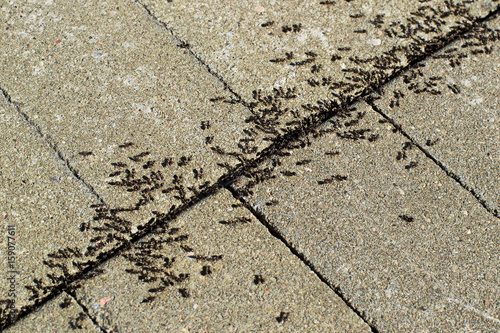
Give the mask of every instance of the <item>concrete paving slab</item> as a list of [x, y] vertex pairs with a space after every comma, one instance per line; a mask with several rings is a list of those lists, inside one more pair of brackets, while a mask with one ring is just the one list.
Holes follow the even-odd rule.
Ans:
[[76, 290], [77, 299], [89, 309], [91, 315], [104, 330], [144, 332], [158, 331], [181, 332], [268, 332], [272, 331], [295, 332], [371, 332], [370, 328], [325, 284], [283, 244], [271, 235], [263, 225], [226, 190], [222, 189], [219, 193], [200, 203], [160, 230], [140, 241], [129, 251], [103, 265], [102, 273], [82, 283]]
[[[1, 273], [0, 288], [1, 292], [0, 317], [0, 325], [5, 324], [4, 320], [15, 317], [16, 313], [24, 307], [32, 305], [41, 297], [48, 294], [51, 286], [60, 285], [48, 276], [50, 275], [55, 279], [61, 279], [79, 270], [72, 263], [71, 257], [58, 259], [50, 256], [61, 256], [60, 251], [66, 252], [77, 247], [83, 248], [90, 242], [81, 236], [80, 224], [90, 221], [94, 212], [88, 205], [97, 202], [97, 198], [75, 177], [52, 149], [44, 142], [18, 113], [2, 101], [0, 106], [0, 196], [2, 204], [1, 215], [0, 265]], [[52, 265], [64, 262], [64, 268]], [[42, 283], [47, 289], [43, 289], [38, 283]]]
[[499, 59], [500, 19], [497, 18], [467, 34], [425, 62], [425, 66], [412, 71], [384, 87], [385, 93], [382, 98], [374, 102], [378, 109], [403, 127], [411, 137], [449, 170], [455, 174], [468, 186], [500, 217], [500, 81], [497, 74], [500, 69]]
[[344, 118], [337, 118], [294, 146], [272, 161], [239, 180], [234, 185], [257, 212], [322, 274], [333, 286], [337, 287], [359, 312], [381, 332], [419, 331], [438, 332], [478, 331], [491, 332], [500, 330], [499, 285], [499, 220], [485, 210], [483, 206], [395, 128], [365, 103], [355, 105], [356, 110], [345, 111]]
[[37, 332], [67, 332], [71, 331], [88, 332], [102, 332], [91, 320], [82, 309], [70, 295], [63, 293], [23, 319], [3, 332], [9, 333], [28, 332], [26, 333]]
[[332, 100], [339, 102], [359, 95], [386, 80], [395, 72], [406, 66], [417, 57], [427, 53], [456, 31], [469, 26], [474, 19], [485, 16], [499, 5], [489, 1], [465, 1], [461, 2], [437, 1], [288, 1], [284, 2], [268, 1], [246, 1], [237, 5], [230, 1], [174, 1], [140, 0], [152, 15], [167, 26], [180, 41], [190, 45], [190, 50], [212, 70], [223, 78], [228, 84], [256, 114], [253, 120], [260, 127], [268, 127], [283, 133], [300, 126], [304, 118], [313, 117], [332, 108]]

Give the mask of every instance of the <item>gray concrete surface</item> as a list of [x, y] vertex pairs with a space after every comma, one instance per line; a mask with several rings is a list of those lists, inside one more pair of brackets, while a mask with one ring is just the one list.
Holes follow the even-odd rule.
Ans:
[[[391, 124], [378, 122], [385, 119], [363, 102], [356, 105], [351, 117], [341, 120], [337, 125], [327, 124], [321, 130], [334, 130], [316, 139], [311, 135], [309, 147], [290, 149], [290, 155], [262, 167], [268, 179], [258, 183], [255, 176], [244, 177], [234, 184], [256, 210], [334, 286], [339, 288], [346, 297], [378, 330], [394, 332], [413, 331], [452, 332], [474, 330], [494, 332], [500, 329], [500, 317], [498, 281], [499, 271], [499, 221], [482, 207], [472, 195], [444, 173], [437, 165], [402, 135], [394, 132]], [[355, 140], [346, 134], [368, 129], [364, 136]], [[343, 125], [359, 118], [358, 124], [347, 126]], [[405, 158], [398, 159], [399, 154], [405, 154]]]
[[[108, 175], [120, 169], [109, 165], [113, 162], [122, 162], [147, 174], [142, 167], [149, 160], [164, 172], [166, 184], [170, 182], [174, 174], [184, 175], [183, 185], [197, 189], [206, 181], [213, 183], [228, 170], [217, 163], [237, 164], [238, 160], [234, 157], [218, 154], [210, 149], [217, 147], [230, 151], [234, 150], [245, 126], [244, 120], [251, 114], [241, 106], [226, 104], [214, 105], [209, 99], [219, 96], [229, 96], [220, 82], [192, 60], [167, 31], [147, 16], [142, 8], [130, 1], [90, 2], [66, 2], [28, 3], [15, 0], [2, 15], [2, 42], [11, 46], [2, 50], [2, 86], [14, 102], [19, 102], [19, 109], [38, 125], [45, 138], [54, 142], [62, 155], [87, 183], [91, 186], [108, 205], [115, 206], [128, 202], [133, 194], [125, 191], [119, 196], [106, 182], [120, 179]], [[181, 204], [172, 195], [163, 195], [162, 204]], [[142, 152], [151, 153], [135, 162], [128, 159]], [[195, 178], [192, 169], [204, 170], [202, 177]], [[172, 159], [163, 168], [160, 164], [168, 158]], [[119, 148], [128, 142], [135, 144], [129, 147]], [[192, 192], [186, 189], [186, 197], [194, 196]]]
[[[305, 2], [153, 1], [11, 1], [0, 4], [0, 163], [3, 276], [9, 267], [9, 224], [16, 224], [15, 253], [20, 271], [16, 281], [16, 311], [22, 317], [9, 330], [28, 331], [39, 322], [42, 330], [65, 331], [80, 326], [109, 332], [157, 329], [264, 331], [415, 331], [419, 332], [496, 331], [500, 322], [498, 306], [498, 105], [497, 70], [498, 18], [487, 16], [499, 8], [498, 0], [454, 1], [309, 1]], [[0, 328], [17, 317], [8, 311], [10, 281], [0, 282]], [[69, 295], [77, 297], [67, 311], [56, 304]], [[160, 282], [171, 285], [157, 294], [147, 291]], [[223, 258], [192, 258], [192, 253], [206, 255], [224, 254]], [[248, 207], [232, 207], [240, 197], [247, 200]], [[152, 251], [155, 239], [171, 242]], [[217, 221], [226, 209], [229, 219]], [[332, 117], [317, 129], [311, 127]], [[137, 263], [149, 274], [139, 273]], [[185, 228], [174, 233], [175, 224]], [[189, 238], [178, 236], [189, 230]]]
[[[136, 244], [131, 250], [101, 266], [103, 273], [79, 285], [76, 291], [76, 298], [89, 309], [90, 314], [103, 329], [121, 332], [253, 332], [257, 331], [310, 332], [370, 332], [370, 328], [327, 286], [283, 244], [273, 237], [269, 232], [240, 202], [233, 198], [229, 191], [224, 189], [180, 216], [162, 230]], [[176, 281], [183, 274], [188, 276], [184, 281]], [[183, 235], [189, 236], [184, 240], [174, 240]], [[165, 262], [172, 262], [172, 266], [166, 268]], [[215, 256], [220, 256], [219, 260], [210, 260]], [[165, 281], [171, 281], [173, 285], [165, 285]], [[150, 291], [164, 287], [162, 291]]]
[[[48, 293], [37, 290], [38, 295], [24, 287], [34, 285], [33, 279], [42, 280], [46, 286], [59, 285], [48, 278], [47, 273], [59, 277], [64, 276], [64, 272], [59, 267], [48, 267], [42, 263], [54, 260], [50, 255], [62, 249], [80, 247], [87, 243], [79, 229], [81, 223], [86, 223], [91, 220], [93, 211], [88, 205], [97, 202], [92, 193], [79, 182], [51, 148], [44, 142], [15, 110], [6, 106], [2, 99], [0, 106], [0, 132], [2, 136], [0, 143], [0, 197], [2, 201], [1, 218], [2, 237], [0, 241], [2, 259], [0, 263], [1, 273], [0, 288], [2, 296], [15, 301], [15, 307], [18, 311], [24, 306], [31, 305], [41, 296]], [[68, 275], [78, 269], [70, 263], [67, 267]], [[9, 293], [15, 294], [8, 298]]]
[[[231, 1], [192, 1], [188, 4], [180, 1], [169, 2], [152, 0], [137, 1], [144, 5], [156, 19], [164, 23], [180, 40], [189, 42], [193, 52], [210, 68], [220, 75], [247, 103], [255, 103], [254, 111], [261, 115], [262, 110], [271, 108], [264, 97], [275, 96], [273, 89], [292, 89], [296, 97], [291, 99], [275, 98], [273, 105], [279, 109], [268, 115], [264, 114], [264, 119], [271, 119], [278, 124], [276, 128], [283, 131], [297, 126], [293, 123], [317, 113], [324, 108], [306, 109], [300, 106], [307, 104], [318, 106], [317, 100], [340, 100], [331, 93], [358, 96], [371, 85], [378, 85], [410, 62], [412, 58], [425, 51], [426, 46], [433, 45], [459, 26], [469, 24], [477, 17], [484, 17], [497, 6], [489, 0], [472, 3], [436, 1], [310, 1], [249, 1], [236, 5]], [[261, 90], [260, 96], [253, 93]]]

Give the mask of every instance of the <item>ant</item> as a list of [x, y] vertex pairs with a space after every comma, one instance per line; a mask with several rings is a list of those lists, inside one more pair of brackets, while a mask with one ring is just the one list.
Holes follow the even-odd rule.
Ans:
[[71, 305], [72, 299], [68, 297], [66, 298], [65, 298], [63, 302], [58, 305], [63, 309], [67, 308]]
[[127, 142], [118, 146], [120, 148], [127, 148], [134, 145], [135, 144], [131, 142]]
[[414, 218], [406, 215], [399, 215], [399, 218], [404, 221], [408, 223], [413, 222], [414, 220]]
[[203, 276], [210, 275], [212, 273], [211, 268], [211, 267], [207, 265], [202, 267], [202, 271], [199, 273]]
[[254, 276], [254, 280], [253, 282], [255, 285], [262, 284], [266, 281], [265, 280], [262, 276], [263, 275], [256, 275]]
[[279, 318], [278, 316], [276, 319], [278, 322], [278, 323], [282, 323], [283, 321], [283, 323], [287, 321], [289, 316], [289, 312], [280, 312]]
[[274, 24], [274, 21], [269, 21], [267, 22], [263, 23], [262, 22], [261, 27], [266, 27], [270, 26]]

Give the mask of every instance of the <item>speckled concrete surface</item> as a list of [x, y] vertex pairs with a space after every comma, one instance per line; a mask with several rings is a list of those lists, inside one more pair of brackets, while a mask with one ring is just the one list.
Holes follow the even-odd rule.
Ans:
[[[500, 69], [499, 35], [500, 19], [495, 19], [436, 54], [433, 58], [425, 62], [425, 67], [419, 69], [419, 79], [409, 82], [403, 77], [385, 87], [386, 93], [374, 104], [385, 114], [404, 127], [409, 134], [434, 157], [443, 163], [445, 167], [459, 176], [468, 185], [475, 190], [500, 217], [500, 81], [497, 74]], [[413, 71], [410, 75], [417, 75], [417, 71]]]
[[52, 332], [72, 332], [70, 331], [98, 333], [102, 332], [100, 328], [94, 324], [88, 316], [70, 295], [63, 293], [36, 311], [24, 318], [14, 325], [4, 331], [8, 333], [24, 333], [39, 332], [43, 333]]
[[[75, 292], [82, 308], [102, 331], [183, 329], [198, 332], [210, 326], [217, 331], [403, 331], [442, 332], [497, 331], [500, 324], [498, 304], [498, 148], [496, 67], [499, 19], [487, 18], [486, 28], [479, 22], [499, 6], [498, 0], [362, 1], [227, 2], [133, 1], [11, 1], [0, 6], [0, 91], [2, 99], [1, 162], [3, 221], [21, 221], [15, 241], [23, 271], [16, 283], [16, 305], [24, 317], [12, 330], [31, 327], [33, 311], [53, 309], [55, 301]], [[89, 318], [62, 311], [45, 329], [64, 331]], [[243, 208], [223, 187], [235, 180], [234, 187], [250, 206]], [[8, 297], [0, 295], [0, 327], [8, 323]], [[3, 228], [5, 246], [0, 251], [8, 255], [8, 229]], [[318, 130], [311, 126], [335, 115]], [[39, 230], [37, 220], [48, 225]], [[0, 284], [8, 292], [9, 281]]]
[[[82, 246], [89, 242], [83, 238], [78, 226], [91, 220], [93, 211], [88, 206], [97, 201], [94, 195], [79, 182], [51, 148], [46, 145], [18, 113], [5, 105], [5, 101], [0, 99], [0, 198], [2, 203], [1, 214], [1, 228], [0, 253], [2, 257], [0, 262], [1, 274], [0, 287], [2, 299], [15, 300], [15, 306], [17, 310], [34, 303], [34, 293], [24, 286], [33, 286], [33, 279], [45, 280], [47, 286], [55, 284], [45, 275], [49, 274], [59, 277], [64, 274], [59, 267], [49, 267], [42, 262], [52, 260], [47, 256], [61, 249]], [[73, 273], [77, 268], [69, 264], [67, 273]], [[40, 295], [45, 294], [40, 290]]]
[[[303, 119], [316, 114], [324, 109], [318, 100], [340, 101], [339, 96], [359, 96], [372, 86], [383, 82], [418, 56], [439, 43], [441, 38], [460, 26], [467, 26], [477, 17], [483, 17], [499, 6], [491, 1], [455, 2], [438, 0], [424, 1], [283, 1], [249, 1], [236, 5], [231, 0], [217, 1], [173, 1], [139, 0], [158, 20], [164, 23], [180, 40], [187, 41], [193, 50], [208, 66], [222, 77], [248, 103], [254, 103], [253, 111], [269, 109], [269, 104], [264, 97], [275, 96], [273, 89], [291, 89], [296, 97], [291, 99], [275, 98], [279, 103], [275, 106], [283, 112], [275, 111], [270, 118], [277, 123], [276, 128], [285, 131]], [[319, 108], [302, 108], [308, 103]]]
[[416, 331], [445, 332], [472, 331], [492, 332], [500, 330], [499, 249], [500, 236], [498, 220], [484, 209], [473, 196], [454, 181], [402, 135], [397, 132], [366, 104], [360, 103], [347, 119], [333, 119], [337, 125], [325, 124], [321, 137], [310, 136], [303, 148], [299, 145], [290, 150], [290, 156], [282, 157], [260, 168], [268, 171], [245, 177], [234, 184], [258, 212], [320, 272], [352, 302], [354, 307], [381, 331], [388, 332]]
[[[118, 196], [116, 190], [106, 184], [119, 178], [108, 176], [119, 169], [109, 164], [115, 162], [125, 163], [140, 170], [149, 161], [156, 162], [155, 168], [162, 169], [167, 185], [174, 174], [184, 174], [183, 185], [197, 189], [206, 181], [213, 183], [228, 170], [219, 163], [238, 164], [237, 158], [215, 153], [211, 148], [219, 147], [230, 152], [235, 148], [245, 126], [245, 119], [252, 114], [241, 106], [222, 103], [215, 105], [210, 99], [219, 96], [229, 96], [220, 82], [192, 60], [167, 31], [150, 19], [141, 7], [129, 1], [107, 1], [79, 2], [55, 1], [27, 3], [22, 0], [3, 6], [1, 25], [3, 31], [1, 43], [11, 47], [2, 49], [1, 86], [19, 106], [20, 110], [39, 126], [42, 133], [55, 144], [62, 155], [111, 207], [126, 204], [138, 197], [124, 190]], [[172, 195], [163, 195], [162, 204], [181, 204]], [[133, 162], [128, 157], [138, 156], [142, 151], [150, 154]], [[204, 170], [203, 177], [195, 177], [192, 169]], [[194, 195], [191, 191], [186, 190], [186, 197]], [[120, 148], [127, 142], [135, 145]], [[142, 220], [138, 218], [133, 221], [140, 225]]]
[[[371, 332], [370, 328], [327, 286], [266, 229], [240, 202], [234, 199], [230, 192], [224, 189], [180, 216], [162, 230], [146, 238], [115, 260], [110, 261], [101, 267], [104, 271], [98, 276], [85, 281], [76, 290], [76, 298], [84, 304], [102, 328], [119, 332], [204, 332], [269, 332], [273, 331], [294, 332]], [[174, 240], [186, 235], [185, 240]]]

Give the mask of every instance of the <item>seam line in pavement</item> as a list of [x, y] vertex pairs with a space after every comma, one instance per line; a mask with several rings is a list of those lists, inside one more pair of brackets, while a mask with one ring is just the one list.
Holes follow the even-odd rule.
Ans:
[[44, 134], [38, 124], [37, 124], [24, 113], [20, 109], [16, 102], [12, 101], [10, 96], [4, 89], [0, 87], [0, 91], [3, 96], [4, 101], [7, 106], [14, 109], [24, 120], [27, 125], [50, 147], [57, 156], [66, 166], [73, 175], [79, 181], [97, 198], [100, 203], [104, 203], [103, 201], [91, 185], [86, 182], [79, 174], [77, 170], [71, 166], [68, 159], [64, 157], [63, 153], [59, 150], [55, 142], [48, 134]]
[[264, 214], [257, 211], [240, 195], [236, 189], [229, 185], [225, 188], [230, 191], [235, 199], [239, 200], [246, 208], [268, 231], [271, 235], [285, 245], [291, 252], [295, 256], [313, 272], [314, 272], [321, 282], [327, 285], [330, 289], [334, 291], [337, 296], [359, 317], [368, 325], [373, 333], [380, 333], [373, 324], [369, 322], [364, 313], [361, 313], [344, 294], [339, 287], [333, 286], [309, 260], [291, 244], [281, 234], [273, 225], [268, 222]]
[[[257, 159], [251, 160], [245, 160], [245, 163], [230, 169], [227, 173], [219, 178], [214, 184], [186, 203], [166, 214], [165, 218], [150, 225], [146, 225], [142, 231], [134, 236], [128, 241], [109, 251], [100, 255], [100, 259], [80, 272], [72, 275], [58, 286], [54, 286], [52, 291], [42, 298], [36, 300], [34, 304], [21, 309], [14, 321], [6, 323], [3, 328], [8, 327], [65, 291], [71, 290], [69, 284], [84, 280], [88, 272], [92, 271], [105, 262], [126, 250], [158, 227], [165, 221], [171, 220], [184, 211], [209, 196], [216, 193], [222, 187], [227, 187], [237, 178], [270, 158], [290, 144], [296, 141], [324, 122], [336, 115], [339, 109], [345, 108], [367, 97], [375, 91], [399, 77], [409, 69], [441, 50], [459, 38], [463, 34], [469, 32], [480, 24], [493, 18], [499, 14], [499, 8], [485, 17], [477, 19], [470, 25], [465, 28], [457, 29], [448, 35], [448, 39], [432, 45], [426, 53], [419, 55], [415, 55], [407, 65], [396, 71], [384, 81], [380, 82], [376, 87], [368, 85], [362, 93], [355, 97], [346, 98], [341, 105], [329, 109], [324, 112], [309, 118], [302, 126], [283, 135], [279, 135], [270, 146], [262, 151]], [[20, 111], [16, 103], [12, 102], [10, 96], [4, 89], [0, 88], [1, 92], [8, 103], [13, 106], [26, 121], [47, 143], [70, 170], [101, 202], [105, 204], [92, 187], [81, 178], [78, 173], [58, 150], [56, 145], [48, 135], [44, 135], [38, 125]], [[221, 81], [225, 87], [241, 101], [243, 105], [248, 105], [229, 86], [223, 79], [190, 50], [190, 54], [206, 67], [209, 73]], [[461, 185], [479, 201], [492, 214], [491, 207], [489, 210], [480, 200], [480, 196], [471, 188], [465, 187], [457, 176], [451, 173]], [[150, 15], [162, 26], [171, 33], [174, 39], [179, 40], [165, 24], [155, 18], [143, 4], [135, 0]], [[342, 296], [339, 291], [338, 295], [362, 318], [366, 321]], [[440, 162], [427, 152], [426, 156], [432, 159], [439, 166]], [[326, 280], [317, 273], [318, 277], [327, 284]], [[403, 134], [413, 141], [409, 136], [400, 130]], [[442, 166], [443, 172], [448, 170]], [[393, 122], [393, 126], [400, 126]], [[377, 332], [375, 328], [370, 325], [375, 332]], [[425, 153], [425, 149], [419, 148]], [[281, 236], [276, 232], [276, 236]], [[293, 249], [285, 243], [291, 250]], [[295, 251], [299, 257], [299, 253]]]
[[98, 327], [101, 332], [107, 332], [105, 329], [100, 326], [97, 322], [90, 314], [87, 307], [77, 299], [76, 294], [75, 296], [74, 292], [68, 290], [66, 292], [78, 305], [89, 319], [91, 320], [94, 325], [94, 326]]
[[368, 97], [364, 99], [371, 108], [385, 119], [394, 126], [394, 128], [406, 138], [431, 160], [449, 177], [455, 181], [463, 188], [474, 196], [475, 198], [484, 208], [487, 211], [497, 218], [500, 218], [500, 215], [497, 209], [494, 209], [488, 205], [486, 199], [471, 186], [460, 177], [447, 167], [439, 160], [436, 158], [426, 149], [407, 133], [403, 130], [401, 125], [397, 124], [394, 120], [385, 114], [381, 109], [377, 107], [373, 101], [373, 97]]
[[[191, 56], [195, 58], [198, 63], [206, 69], [209, 74], [213, 76], [223, 84], [224, 88], [228, 90], [232, 94], [236, 97], [236, 101], [241, 101], [248, 111], [252, 113], [251, 109], [247, 107], [248, 103], [244, 101], [240, 95], [234, 91], [224, 79], [217, 73], [212, 70], [209, 65], [204, 62], [201, 58], [188, 47], [184, 49], [191, 55]], [[142, 3], [138, 0], [134, 0], [147, 14], [155, 23], [166, 30], [171, 34], [173, 39], [180, 44], [189, 45], [174, 34], [173, 30], [171, 29], [163, 22], [158, 18]]]
[[[489, 206], [485, 198], [456, 174], [428, 152], [422, 145], [418, 144], [415, 140], [402, 130], [402, 127], [386, 115], [372, 103], [367, 103], [377, 112], [386, 119], [403, 135], [419, 148], [425, 155], [444, 171], [447, 176], [455, 180], [460, 186], [473, 195], [480, 204], [490, 213], [495, 217], [500, 218], [500, 211]], [[347, 107], [361, 100], [369, 101], [371, 93], [375, 92], [381, 87], [391, 82], [399, 77], [405, 72], [438, 51], [457, 40], [463, 34], [474, 29], [477, 25], [494, 18], [499, 15], [499, 8], [485, 17], [477, 19], [470, 28], [463, 31], [456, 31], [452, 37], [446, 41], [436, 49], [419, 57], [406, 66], [389, 77], [386, 82], [382, 82], [378, 87], [370, 89], [368, 86], [368, 90], [341, 107]], [[225, 88], [235, 96], [237, 101], [241, 101], [242, 105], [250, 112], [255, 113], [248, 107], [249, 103], [243, 100], [243, 98], [232, 89], [227, 82], [196, 54], [189, 48], [187, 48], [188, 53], [198, 61], [208, 72], [208, 73], [216, 78], [223, 84]], [[134, 0], [153, 20], [154, 22], [162, 27], [170, 33], [176, 42], [186, 44], [186, 42], [177, 37], [171, 29], [151, 12], [146, 6], [138, 0]], [[331, 115], [303, 129], [299, 129], [299, 136], [306, 133], [320, 124], [326, 121], [334, 115]], [[270, 153], [264, 159], [264, 160], [273, 155], [273, 152], [283, 149], [285, 147], [278, 147], [270, 149], [274, 144], [264, 150], [261, 155], [267, 155], [263, 153], [269, 150]], [[298, 138], [294, 131], [291, 138], [281, 138], [285, 143], [292, 142], [295, 135], [297, 140]], [[258, 158], [255, 164], [260, 164], [264, 161]], [[236, 178], [236, 172], [234, 172], [232, 179]], [[233, 168], [228, 174], [232, 174]], [[276, 141], [281, 139], [278, 137]]]

